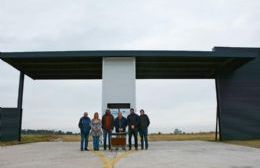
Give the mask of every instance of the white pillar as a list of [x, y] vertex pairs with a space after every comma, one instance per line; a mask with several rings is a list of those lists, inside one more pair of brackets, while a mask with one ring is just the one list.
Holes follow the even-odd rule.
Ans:
[[135, 108], [136, 102], [136, 74], [135, 57], [103, 57], [102, 78], [102, 114], [104, 113], [108, 103], [130, 103], [131, 108]]

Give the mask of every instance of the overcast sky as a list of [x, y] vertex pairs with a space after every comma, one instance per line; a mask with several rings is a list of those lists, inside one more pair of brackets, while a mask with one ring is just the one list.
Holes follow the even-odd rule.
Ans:
[[[146, 0], [100, 0], [96, 1], [82, 0], [0, 0], [0, 51], [35, 51], [58, 50], [88, 50], [131, 49], [154, 50], [158, 49], [177, 50], [210, 50], [215, 46], [227, 46], [260, 47], [260, 42], [260, 9], [260, 0], [181, 0]], [[214, 80], [137, 80], [137, 109], [144, 108], [152, 121], [151, 132], [170, 132], [175, 128], [179, 128], [185, 131], [205, 131], [214, 130], [216, 114], [216, 104]], [[26, 76], [25, 83], [23, 129], [58, 129], [74, 131], [78, 131], [77, 126], [78, 119], [84, 111], [88, 111], [92, 117], [93, 112], [101, 110], [101, 80], [47, 81], [34, 81]], [[16, 107], [19, 72], [0, 60], [0, 107]]]

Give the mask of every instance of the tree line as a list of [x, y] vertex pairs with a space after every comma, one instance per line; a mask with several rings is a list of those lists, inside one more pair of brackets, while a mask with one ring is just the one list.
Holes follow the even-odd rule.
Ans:
[[24, 129], [20, 132], [25, 135], [26, 135], [30, 134], [28, 135], [51, 135], [49, 134], [58, 135], [76, 135], [79, 133], [74, 133], [69, 131], [55, 130], [51, 130], [39, 129], [35, 130], [31, 129]]

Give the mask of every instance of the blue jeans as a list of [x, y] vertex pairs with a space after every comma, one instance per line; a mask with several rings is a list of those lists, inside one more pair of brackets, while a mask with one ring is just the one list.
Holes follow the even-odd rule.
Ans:
[[96, 150], [94, 151], [99, 150], [99, 136], [93, 136], [93, 149]]
[[88, 148], [88, 144], [89, 132], [83, 132], [82, 130], [81, 135], [81, 150], [85, 149], [83, 148], [87, 149]]
[[104, 142], [103, 141], [104, 146], [104, 150], [108, 149], [107, 148], [107, 138], [108, 140], [108, 146], [110, 151], [111, 147], [111, 132], [113, 131], [105, 130], [104, 128], [103, 132]]
[[147, 128], [145, 129], [140, 129], [139, 132], [141, 140], [141, 149], [143, 149], [144, 148], [144, 144], [145, 142], [145, 147], [147, 150], [148, 148], [148, 138], [147, 137], [148, 133], [148, 129]]

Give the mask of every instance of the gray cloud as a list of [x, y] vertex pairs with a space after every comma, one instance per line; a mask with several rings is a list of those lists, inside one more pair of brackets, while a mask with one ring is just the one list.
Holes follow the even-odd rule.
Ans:
[[[214, 46], [232, 46], [259, 47], [260, 22], [258, 22], [260, 14], [260, 2], [256, 0], [248, 1], [244, 0], [216, 1], [203, 0], [195, 1], [188, 0], [180, 1], [175, 0], [167, 1], [146, 0], [142, 1], [132, 0], [91, 1], [81, 0], [72, 1], [68, 0], [0, 0], [0, 51], [78, 50], [113, 49], [154, 49], [185, 50], [210, 50]], [[151, 127], [153, 131], [170, 131], [176, 127], [189, 131], [214, 130], [216, 104], [215, 95], [214, 81], [210, 80], [137, 80], [137, 106], [144, 108], [150, 115], [153, 123]], [[36, 81], [26, 78], [25, 89], [24, 110], [25, 108], [23, 128], [43, 128], [77, 130], [76, 124], [83, 111], [88, 111], [92, 113], [101, 109], [101, 81]], [[3, 62], [0, 62], [0, 106], [15, 106], [17, 100], [18, 72]]]

